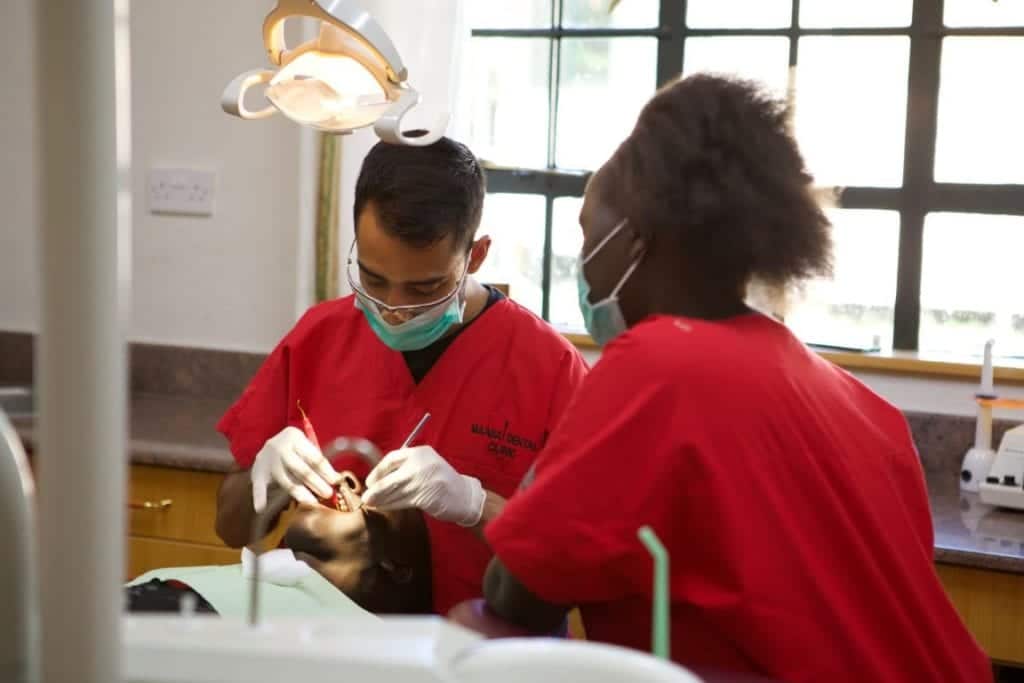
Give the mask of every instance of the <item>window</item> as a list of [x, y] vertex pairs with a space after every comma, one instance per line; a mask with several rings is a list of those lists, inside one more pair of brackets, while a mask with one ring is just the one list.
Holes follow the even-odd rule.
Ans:
[[576, 220], [588, 172], [603, 163], [630, 128], [639, 109], [659, 84], [699, 70], [732, 73], [760, 81], [793, 104], [794, 129], [818, 185], [842, 189], [838, 206], [829, 212], [835, 227], [836, 271], [832, 280], [808, 283], [786, 320], [807, 342], [855, 348], [884, 347], [977, 354], [986, 338], [996, 337], [1000, 354], [1024, 355], [1024, 223], [1024, 90], [1013, 81], [1024, 59], [1024, 8], [1012, 0], [625, 0], [609, 15], [609, 0], [468, 0], [474, 74], [467, 99], [468, 142], [488, 164], [489, 192], [483, 225], [496, 242], [483, 276], [511, 284], [513, 296], [565, 331], [581, 331], [574, 279], [580, 236]]
[[568, 333], [583, 331], [577, 300], [576, 260], [582, 241], [577, 219], [587, 175], [605, 161], [631, 129], [639, 112], [659, 84], [680, 72], [681, 59], [670, 68], [659, 62], [665, 57], [664, 40], [673, 33], [662, 29], [668, 4], [653, 0], [623, 0], [614, 12], [608, 13], [609, 0], [468, 0], [466, 7], [473, 32], [465, 109], [459, 112], [466, 125], [463, 136], [488, 167], [488, 197], [484, 208], [483, 229], [495, 242], [480, 276], [487, 281], [508, 283], [513, 297]]

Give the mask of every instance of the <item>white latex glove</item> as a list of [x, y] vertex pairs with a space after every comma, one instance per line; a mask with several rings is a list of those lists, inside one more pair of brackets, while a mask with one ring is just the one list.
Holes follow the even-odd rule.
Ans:
[[430, 446], [418, 446], [391, 452], [371, 471], [366, 480], [367, 490], [361, 497], [365, 505], [384, 511], [408, 508], [418, 508], [434, 518], [468, 527], [474, 526], [480, 521], [485, 500], [485, 494], [481, 482], [473, 477], [460, 474]]
[[268, 488], [272, 482], [287, 490], [294, 499], [300, 502], [314, 504], [318, 502], [314, 492], [321, 498], [329, 498], [333, 491], [333, 486], [340, 482], [340, 477], [320, 451], [299, 429], [289, 426], [267, 441], [256, 457], [251, 472], [253, 505], [256, 512], [262, 512], [266, 506]]

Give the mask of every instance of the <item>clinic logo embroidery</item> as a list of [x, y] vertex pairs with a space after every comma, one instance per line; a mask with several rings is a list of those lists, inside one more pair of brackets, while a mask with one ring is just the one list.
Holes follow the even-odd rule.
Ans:
[[539, 442], [509, 430], [509, 421], [506, 420], [501, 429], [477, 423], [471, 423], [471, 430], [472, 434], [486, 438], [488, 442], [487, 451], [502, 458], [515, 459], [519, 448], [524, 448], [534, 453], [538, 452], [543, 446], [543, 437]]

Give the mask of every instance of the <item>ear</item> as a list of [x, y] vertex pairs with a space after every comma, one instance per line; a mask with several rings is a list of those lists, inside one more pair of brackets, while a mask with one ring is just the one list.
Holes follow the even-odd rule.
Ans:
[[491, 237], [484, 235], [473, 243], [470, 251], [468, 272], [473, 275], [481, 268], [489, 252], [491, 244]]
[[639, 261], [643, 259], [646, 254], [653, 250], [653, 234], [647, 234], [634, 231], [629, 248], [629, 262]]

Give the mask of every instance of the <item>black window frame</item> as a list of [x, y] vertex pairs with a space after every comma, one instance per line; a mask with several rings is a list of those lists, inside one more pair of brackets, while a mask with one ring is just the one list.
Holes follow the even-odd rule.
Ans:
[[811, 36], [906, 36], [910, 39], [903, 178], [901, 187], [848, 186], [841, 189], [838, 208], [891, 210], [900, 213], [900, 227], [894, 307], [893, 347], [898, 350], [918, 350], [921, 312], [920, 299], [925, 216], [937, 212], [992, 214], [1024, 216], [1024, 185], [941, 183], [934, 178], [942, 39], [952, 36], [1024, 36], [1024, 27], [946, 27], [943, 22], [944, 0], [913, 0], [912, 22], [909, 27], [859, 28], [808, 28], [799, 26], [800, 0], [793, 0], [789, 27], [766, 29], [689, 28], [685, 23], [687, 0], [661, 0], [658, 27], [631, 29], [562, 27], [564, 0], [552, 0], [551, 28], [520, 29], [472, 28], [473, 38], [550, 38], [549, 103], [547, 169], [530, 169], [487, 165], [488, 192], [542, 196], [546, 199], [542, 280], [542, 318], [549, 319], [551, 280], [553, 202], [560, 197], [581, 197], [590, 172], [561, 169], [554, 167], [562, 38], [652, 37], [657, 39], [657, 82], [659, 86], [679, 77], [684, 65], [687, 37], [768, 36], [789, 38], [789, 68], [798, 64], [800, 38]]

